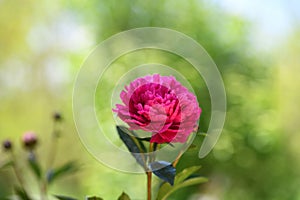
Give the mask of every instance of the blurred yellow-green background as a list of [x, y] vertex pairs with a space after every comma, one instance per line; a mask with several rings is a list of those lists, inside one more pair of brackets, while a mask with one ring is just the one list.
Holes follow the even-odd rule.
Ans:
[[[200, 186], [195, 186], [180, 190], [169, 199], [214, 200], [300, 200], [300, 194], [300, 129], [299, 122], [300, 82], [298, 76], [300, 72], [300, 3], [295, 0], [288, 1], [280, 0], [269, 1], [247, 0], [238, 1], [226, 0], [194, 0], [188, 1], [172, 0], [99, 0], [79, 1], [55, 0], [51, 1], [17, 0], [0, 0], [0, 139], [12, 139], [18, 160], [24, 160], [25, 154], [20, 143], [20, 138], [24, 131], [32, 130], [36, 132], [39, 138], [38, 155], [43, 162], [49, 153], [49, 143], [52, 127], [51, 114], [55, 111], [62, 111], [64, 119], [63, 133], [56, 148], [58, 154], [53, 165], [57, 165], [70, 160], [77, 160], [82, 164], [79, 172], [61, 179], [54, 185], [49, 188], [50, 194], [63, 194], [83, 199], [87, 195], [98, 195], [106, 199], [116, 199], [123, 190], [134, 199], [144, 199], [146, 181], [144, 175], [123, 173], [109, 168], [101, 164], [89, 154], [82, 144], [77, 134], [72, 114], [72, 91], [77, 72], [84, 60], [98, 43], [121, 31], [139, 27], [165, 27], [184, 33], [197, 41], [206, 49], [217, 65], [222, 75], [227, 95], [227, 115], [224, 130], [214, 150], [204, 159], [198, 159], [198, 150], [187, 152], [178, 165], [178, 170], [191, 165], [202, 164], [200, 174], [209, 178], [209, 182]], [[190, 80], [192, 85], [197, 91], [199, 102], [203, 110], [200, 123], [200, 130], [205, 132], [209, 124], [210, 112], [210, 99], [204, 84], [191, 75]], [[15, 179], [11, 169], [0, 170], [0, 197], [10, 194]], [[160, 55], [156, 52], [146, 52], [144, 57], [137, 52], [138, 61], [154, 59], [161, 60], [170, 65], [185, 65], [173, 55]], [[22, 165], [22, 170], [30, 189], [34, 194], [37, 190], [33, 175]], [[4, 162], [7, 156], [5, 152], [1, 152], [0, 163]], [[124, 58], [119, 60], [119, 66], [129, 61]], [[194, 145], [200, 146], [201, 138], [196, 138]], [[183, 73], [190, 73], [187, 68]], [[134, 56], [129, 59], [135, 60]]]

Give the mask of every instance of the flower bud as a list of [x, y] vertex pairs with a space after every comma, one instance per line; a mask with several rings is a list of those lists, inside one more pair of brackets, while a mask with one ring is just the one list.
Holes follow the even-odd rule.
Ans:
[[37, 137], [35, 133], [33, 132], [28, 132], [24, 133], [24, 134], [22, 138], [22, 140], [24, 147], [31, 150], [32, 149], [36, 146], [37, 142]]
[[61, 113], [57, 112], [55, 112], [54, 114], [53, 112], [53, 117], [54, 121], [61, 121], [62, 119]]
[[6, 152], [7, 151], [12, 149], [12, 142], [9, 140], [5, 140], [3, 143], [3, 148]]

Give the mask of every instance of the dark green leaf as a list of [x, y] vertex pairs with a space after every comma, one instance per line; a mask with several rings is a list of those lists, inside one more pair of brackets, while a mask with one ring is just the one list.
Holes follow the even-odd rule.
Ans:
[[189, 177], [194, 173], [198, 171], [201, 167], [202, 166], [194, 166], [187, 168], [182, 171], [176, 175], [174, 185], [180, 184], [181, 183]]
[[153, 151], [156, 151], [159, 146], [158, 143], [153, 143]]
[[120, 195], [122, 196], [119, 196], [118, 200], [130, 200], [130, 197], [124, 192]]
[[90, 196], [92, 197], [87, 197], [86, 200], [104, 200], [102, 198], [94, 196]]
[[28, 163], [30, 167], [30, 168], [35, 175], [38, 179], [41, 179], [41, 170], [40, 166], [33, 153], [32, 152], [28, 158]]
[[158, 194], [157, 200], [165, 200], [173, 193], [182, 188], [189, 186], [200, 184], [206, 182], [207, 182], [207, 178], [201, 177], [197, 177], [199, 178], [192, 178], [187, 180], [183, 182], [178, 184], [179, 185], [174, 185], [173, 187], [168, 184], [164, 183], [161, 187]]
[[53, 181], [54, 180], [64, 175], [66, 175], [77, 171], [78, 170], [78, 166], [76, 162], [75, 162], [72, 161], [65, 164], [58, 168], [51, 170], [50, 169], [47, 173], [47, 179], [48, 183], [52, 183]]
[[143, 141], [145, 141], [149, 142], [151, 139], [151, 137], [143, 138], [138, 137], [138, 136], [134, 131], [130, 131], [130, 130], [124, 127], [122, 127], [124, 130], [128, 132], [128, 134], [134, 136], [136, 140], [137, 140], [139, 144], [138, 146], [140, 149], [142, 153], [147, 152], [147, 150], [145, 146], [144, 145]]
[[78, 200], [72, 197], [65, 196], [59, 195], [52, 195], [55, 197], [60, 200]]
[[[151, 138], [151, 137], [140, 138], [138, 137], [136, 138], [140, 141], [145, 141], [150, 142]], [[135, 134], [135, 136], [136, 136], [136, 135]]]
[[152, 170], [154, 174], [163, 180], [166, 181], [172, 185], [174, 184], [174, 180], [176, 172], [176, 170], [171, 163], [169, 163], [165, 161], [157, 161], [149, 164], [150, 169]]
[[197, 145], [193, 144], [191, 144], [188, 148], [187, 150], [193, 150], [197, 149]]
[[136, 159], [139, 164], [145, 168], [146, 158], [145, 154], [143, 154], [145, 148], [142, 142], [139, 142], [136, 138], [132, 136], [132, 131], [129, 130], [125, 127], [121, 126], [117, 126], [117, 129], [119, 136], [123, 142], [126, 146], [128, 150], [132, 153], [133, 157]]
[[15, 187], [14, 189], [16, 194], [20, 199], [25, 200], [31, 200], [31, 199], [25, 190], [19, 187]]
[[142, 153], [147, 152], [147, 150], [145, 146], [144, 145], [143, 141], [138, 138], [136, 138], [139, 144], [138, 146], [140, 149]]
[[174, 148], [175, 146], [171, 143], [166, 143], [169, 145]]

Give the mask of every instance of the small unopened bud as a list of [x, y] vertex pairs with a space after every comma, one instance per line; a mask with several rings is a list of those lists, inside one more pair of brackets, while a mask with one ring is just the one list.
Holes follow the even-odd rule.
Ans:
[[53, 115], [54, 122], [55, 121], [61, 121], [62, 119], [61, 113], [57, 112], [56, 111]]
[[7, 151], [12, 149], [12, 142], [10, 140], [7, 140], [3, 141], [3, 148], [6, 152]]
[[22, 140], [24, 147], [31, 150], [32, 149], [36, 146], [37, 142], [37, 137], [35, 133], [33, 132], [28, 132], [24, 133], [24, 134], [22, 138]]

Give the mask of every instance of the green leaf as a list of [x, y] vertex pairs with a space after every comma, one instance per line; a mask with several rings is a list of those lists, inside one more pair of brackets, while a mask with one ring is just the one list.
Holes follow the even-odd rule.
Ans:
[[19, 187], [15, 187], [14, 189], [16, 194], [20, 199], [25, 200], [31, 200], [31, 199], [25, 190]]
[[208, 137], [208, 134], [203, 132], [198, 132], [197, 135], [206, 137], [207, 135]]
[[30, 167], [30, 168], [35, 175], [40, 181], [41, 178], [41, 174], [42, 174], [40, 166], [34, 155], [35, 154], [31, 154], [28, 158], [28, 163]]
[[50, 169], [47, 173], [47, 179], [48, 183], [51, 183], [56, 179], [63, 176], [77, 171], [79, 167], [78, 166], [76, 162], [72, 161], [65, 164], [58, 168], [51, 170]]
[[174, 168], [172, 164], [168, 162], [164, 161], [156, 161], [149, 164], [150, 169], [152, 170], [154, 174], [163, 180], [166, 181], [172, 185], [174, 184], [174, 180], [176, 172], [176, 168]]
[[104, 200], [102, 198], [94, 196], [90, 196], [92, 197], [86, 197], [86, 200]]
[[146, 169], [146, 159], [147, 159], [144, 153], [146, 148], [145, 147], [143, 143], [136, 138], [131, 135], [134, 135], [134, 132], [129, 130], [125, 127], [121, 126], [118, 126], [116, 127], [120, 138], [126, 146], [129, 151], [130, 152], [131, 152], [133, 156], [141, 166], [145, 169]]
[[172, 186], [169, 184], [165, 182], [160, 186], [157, 197], [157, 200], [163, 200], [161, 199], [170, 192], [168, 191], [172, 191], [171, 190], [173, 186]]
[[118, 200], [130, 200], [130, 197], [124, 192], [121, 194], [122, 195], [118, 197]]
[[195, 178], [192, 178], [187, 180], [183, 182], [173, 186], [173, 187], [166, 183], [163, 184], [160, 189], [158, 195], [157, 200], [165, 200], [173, 193], [180, 189], [185, 187], [199, 184], [204, 183], [208, 181], [208, 179], [203, 177], [199, 177]]
[[60, 200], [78, 200], [72, 197], [65, 196], [61, 195], [52, 195], [55, 197]]
[[11, 161], [11, 160], [6, 162], [0, 166], [0, 170], [5, 169], [5, 168], [13, 165], [14, 164], [13, 161]]
[[0, 197], [0, 200], [11, 200], [11, 198], [9, 197]]
[[190, 176], [196, 172], [202, 167], [200, 166], [191, 166], [193, 167], [186, 168], [182, 171], [176, 175], [174, 185], [176, 185], [183, 182], [185, 180]]

